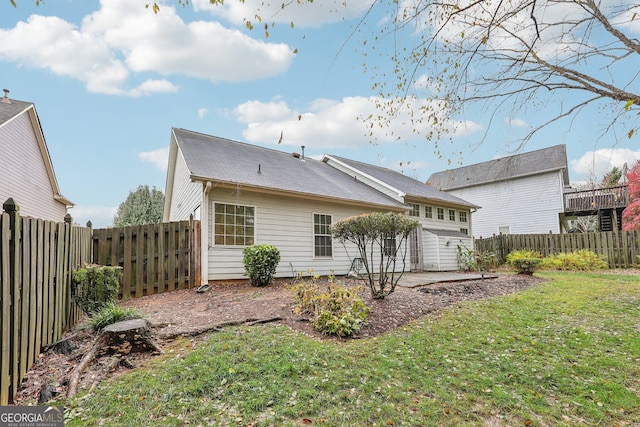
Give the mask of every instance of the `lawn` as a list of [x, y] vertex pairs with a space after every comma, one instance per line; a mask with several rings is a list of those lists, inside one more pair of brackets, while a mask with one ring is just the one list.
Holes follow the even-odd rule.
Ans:
[[503, 297], [463, 303], [379, 337], [345, 342], [313, 339], [282, 326], [270, 325], [231, 328], [212, 334], [194, 350], [187, 340], [177, 341], [167, 354], [117, 379], [104, 382], [90, 393], [56, 403], [66, 406], [67, 425], [127, 425], [134, 426], [225, 425], [258, 426], [278, 425], [373, 426], [451, 426], [634, 425], [640, 417], [640, 277], [585, 273], [539, 273], [550, 280], [525, 291]]

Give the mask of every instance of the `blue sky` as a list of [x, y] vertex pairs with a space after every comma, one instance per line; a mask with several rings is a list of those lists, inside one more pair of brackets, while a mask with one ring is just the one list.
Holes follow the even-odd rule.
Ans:
[[[369, 7], [367, 1], [337, 2], [328, 0], [289, 9], [267, 19], [277, 23], [267, 38], [260, 27], [248, 32], [242, 18], [254, 16], [248, 9], [254, 1], [227, 0], [224, 6], [211, 7], [206, 0], [194, 0], [185, 8], [176, 1], [160, 2], [160, 14], [145, 8], [146, 0], [70, 0], [48, 1], [36, 8], [33, 1], [19, 1], [16, 9], [6, 0], [0, 0], [0, 86], [10, 90], [10, 98], [35, 103], [62, 194], [77, 205], [70, 211], [76, 222], [83, 224], [90, 219], [97, 228], [110, 225], [117, 207], [138, 184], [165, 188], [167, 154], [171, 127], [178, 127], [286, 151], [299, 151], [302, 144], [308, 157], [329, 153], [395, 169], [424, 181], [433, 172], [513, 154], [526, 132], [549, 117], [547, 108], [530, 108], [524, 116], [492, 116], [481, 108], [467, 110], [459, 120], [464, 121], [466, 131], [458, 131], [451, 140], [439, 141], [442, 156], [435, 155], [433, 143], [411, 133], [400, 121], [391, 125], [400, 142], [380, 134], [373, 145], [359, 116], [375, 114], [372, 69], [389, 65], [388, 41], [378, 40], [374, 50], [363, 47], [363, 41], [379, 31], [378, 26], [389, 20], [381, 7], [349, 38]], [[640, 159], [639, 137], [601, 135], [609, 117], [597, 109], [582, 112], [575, 120], [559, 122], [536, 134], [524, 148], [524, 152], [560, 144], [567, 144], [571, 181], [578, 182], [600, 177], [614, 166]]]

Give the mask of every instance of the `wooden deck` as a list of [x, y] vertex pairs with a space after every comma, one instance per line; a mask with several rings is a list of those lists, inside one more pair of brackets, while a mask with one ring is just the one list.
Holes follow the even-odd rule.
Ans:
[[564, 194], [564, 214], [576, 214], [590, 212], [596, 212], [605, 209], [610, 209], [623, 208], [627, 206], [629, 201], [628, 189], [626, 185], [620, 186], [573, 192]]

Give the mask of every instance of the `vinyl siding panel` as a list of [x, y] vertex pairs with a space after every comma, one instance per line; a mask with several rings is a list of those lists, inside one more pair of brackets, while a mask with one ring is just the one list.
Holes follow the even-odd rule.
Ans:
[[458, 246], [469, 249], [472, 248], [473, 242], [471, 238], [464, 238], [439, 236], [423, 228], [423, 251], [425, 260], [424, 271], [455, 271], [459, 270], [458, 259]]
[[450, 191], [454, 195], [482, 207], [473, 214], [473, 237], [488, 237], [498, 233], [499, 227], [510, 227], [510, 234], [559, 233], [559, 214], [563, 209], [562, 192], [563, 188], [561, 172], [553, 172], [545, 174], [537, 175]]
[[19, 205], [21, 215], [59, 222], [63, 221], [66, 214], [66, 206], [53, 198], [54, 192], [29, 115], [26, 111], [0, 128], [0, 203], [4, 203], [11, 196]]
[[291, 277], [297, 273], [303, 273], [310, 269], [315, 273], [322, 275], [336, 274], [341, 275], [348, 273], [353, 258], [360, 257], [356, 247], [349, 244], [346, 251], [342, 244], [334, 239], [332, 243], [333, 256], [329, 258], [314, 257], [313, 213], [331, 215], [333, 222], [352, 216], [374, 211], [335, 203], [318, 202], [283, 196], [269, 195], [237, 189], [233, 190], [213, 187], [209, 193], [209, 218], [207, 229], [209, 246], [208, 257], [209, 268], [208, 280], [225, 280], [246, 278], [244, 274], [242, 246], [231, 246], [215, 245], [213, 237], [214, 202], [255, 207], [255, 244], [273, 244], [281, 251], [281, 259], [276, 273], [276, 277]]
[[170, 207], [169, 221], [187, 220], [197, 207], [201, 205], [202, 201], [202, 183], [198, 182], [192, 182], [182, 153], [179, 149], [177, 153], [173, 187], [173, 195]]

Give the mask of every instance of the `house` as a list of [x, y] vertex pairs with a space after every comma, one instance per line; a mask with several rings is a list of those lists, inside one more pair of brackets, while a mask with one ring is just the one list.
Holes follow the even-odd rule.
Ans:
[[[392, 171], [346, 160], [335, 156], [326, 156], [321, 160], [305, 158], [304, 154], [287, 153], [181, 129], [174, 128], [171, 132], [169, 161], [165, 194], [164, 221], [184, 220], [192, 216], [202, 221], [202, 261], [203, 277], [211, 281], [244, 278], [242, 249], [247, 245], [266, 243], [274, 245], [281, 251], [281, 260], [275, 276], [286, 277], [311, 269], [318, 274], [346, 274], [350, 269], [354, 258], [359, 257], [356, 247], [333, 240], [330, 233], [330, 225], [347, 217], [374, 212], [406, 212], [421, 219], [431, 229], [447, 229], [456, 234], [447, 246], [450, 252], [455, 250], [451, 242], [456, 238], [470, 245], [470, 238], [459, 230], [462, 223], [471, 229], [471, 211], [475, 206]], [[415, 233], [412, 246], [412, 265], [414, 269], [438, 264], [435, 253], [425, 249], [425, 243], [420, 240], [424, 226]], [[456, 220], [426, 218], [425, 204], [456, 212]], [[454, 271], [458, 264], [446, 266]]]
[[561, 214], [564, 209], [563, 194], [569, 187], [566, 146], [558, 145], [543, 149], [497, 159], [432, 174], [426, 183], [436, 188], [483, 207], [474, 216], [473, 237], [489, 237], [495, 234], [518, 234], [559, 233], [561, 229]]
[[8, 95], [9, 91], [5, 89], [4, 96], [0, 101], [0, 202], [4, 203], [8, 198], [13, 198], [20, 208], [21, 215], [58, 222], [62, 222], [67, 213], [67, 209], [75, 205], [61, 194], [58, 185], [39, 119], [33, 103], [9, 99]]

